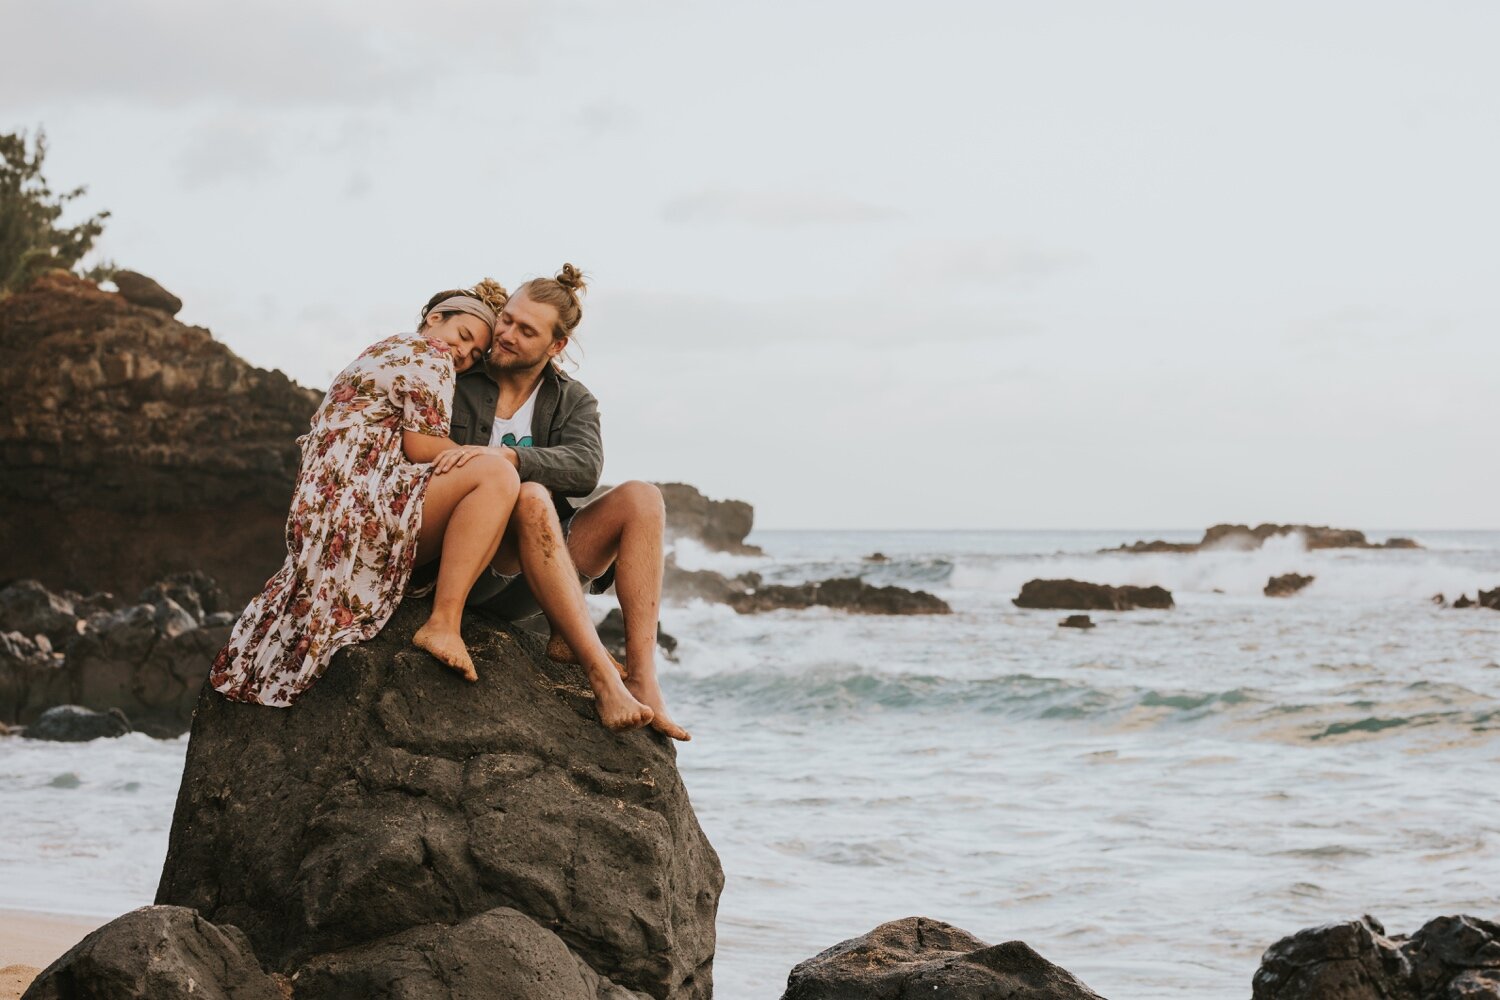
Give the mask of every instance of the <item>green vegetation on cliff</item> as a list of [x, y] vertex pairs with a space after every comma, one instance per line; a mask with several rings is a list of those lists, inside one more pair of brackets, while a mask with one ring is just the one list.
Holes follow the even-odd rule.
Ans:
[[[85, 186], [55, 194], [42, 173], [47, 148], [45, 133], [39, 129], [33, 141], [23, 132], [0, 134], [0, 295], [22, 288], [40, 271], [52, 268], [76, 270], [101, 234], [109, 212], [100, 212], [72, 227], [59, 226], [59, 221], [68, 204], [86, 192]], [[87, 275], [99, 279], [107, 276], [108, 267], [100, 267]]]

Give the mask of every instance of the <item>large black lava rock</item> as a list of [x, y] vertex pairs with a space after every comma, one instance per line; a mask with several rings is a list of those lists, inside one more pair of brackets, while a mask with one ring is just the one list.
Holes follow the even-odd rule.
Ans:
[[963, 1000], [1104, 1000], [1065, 970], [1047, 961], [1020, 940], [991, 946], [960, 928], [924, 917], [911, 917], [883, 924], [863, 936], [843, 942], [794, 967], [781, 1000], [905, 1000], [922, 997]]
[[[581, 669], [546, 661], [536, 641], [471, 617], [464, 632], [481, 677], [472, 685], [408, 643], [431, 605], [409, 599], [376, 640], [339, 652], [322, 678], [290, 710], [232, 703], [206, 688], [197, 707], [157, 902], [194, 907], [211, 920], [243, 928], [267, 968], [314, 977], [322, 996], [419, 996], [423, 992], [367, 993], [375, 968], [407, 968], [423, 954], [452, 954], [475, 967], [464, 996], [480, 996], [497, 981], [477, 968], [522, 966], [554, 982], [565, 951], [577, 956], [592, 974], [659, 1000], [706, 1000], [711, 997], [716, 908], [724, 877], [716, 855], [696, 822], [669, 740], [647, 729], [617, 736], [602, 727]], [[401, 976], [421, 983], [420, 970]]]
[[1306, 929], [1277, 942], [1267, 950], [1253, 980], [1253, 1000], [1500, 1000], [1500, 924], [1469, 916], [1443, 916], [1430, 921], [1409, 938], [1397, 935], [1388, 936], [1380, 922], [1367, 915], [1361, 919]]
[[244, 934], [232, 926], [215, 926], [191, 910], [173, 906], [146, 906], [130, 912], [95, 930], [37, 976], [21, 1000], [283, 1000], [287, 995], [260, 967]]

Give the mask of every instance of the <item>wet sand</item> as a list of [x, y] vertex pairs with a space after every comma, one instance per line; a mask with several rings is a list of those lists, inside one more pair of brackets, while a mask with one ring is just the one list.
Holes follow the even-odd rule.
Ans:
[[106, 918], [32, 913], [24, 911], [0, 910], [0, 1000], [18, 1000], [37, 973], [63, 954], [87, 934], [106, 922]]

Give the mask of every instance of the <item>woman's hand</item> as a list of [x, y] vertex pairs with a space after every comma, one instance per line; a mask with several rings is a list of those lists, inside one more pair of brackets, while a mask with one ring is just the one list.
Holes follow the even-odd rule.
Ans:
[[440, 452], [432, 461], [433, 469], [433, 475], [439, 475], [462, 466], [475, 456], [488, 453], [494, 450], [486, 446], [469, 446], [457, 446]]

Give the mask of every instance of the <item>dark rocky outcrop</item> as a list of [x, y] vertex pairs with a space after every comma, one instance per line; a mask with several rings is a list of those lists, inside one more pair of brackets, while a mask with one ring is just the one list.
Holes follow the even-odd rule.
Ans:
[[[613, 608], [606, 614], [605, 618], [596, 625], [597, 632], [602, 643], [615, 658], [623, 663], [626, 659], [626, 634], [623, 612], [618, 608]], [[657, 632], [657, 646], [669, 659], [673, 659], [678, 644], [676, 638], [664, 632], [658, 623]]]
[[[189, 572], [170, 576], [142, 590], [137, 603], [123, 606], [107, 595], [52, 594], [35, 581], [21, 581], [0, 592], [0, 722], [28, 724], [54, 705], [74, 705], [99, 712], [120, 709], [137, 729], [154, 736], [175, 736], [186, 730], [209, 664], [228, 637], [233, 618], [223, 592], [204, 574]], [[45, 650], [18, 630], [23, 626], [36, 627], [43, 617], [47, 615], [54, 635], [70, 636], [60, 650]]]
[[62, 705], [50, 708], [24, 729], [24, 736], [33, 739], [66, 742], [81, 742], [101, 738], [119, 737], [131, 731], [131, 725], [123, 712], [116, 708], [103, 713], [95, 712], [77, 705]]
[[856, 577], [840, 578], [791, 585], [765, 584], [761, 575], [752, 572], [730, 578], [713, 571], [683, 569], [669, 556], [664, 577], [664, 595], [671, 600], [686, 602], [694, 599], [730, 605], [739, 613], [756, 613], [785, 609], [803, 609], [822, 607], [862, 614], [906, 615], [915, 614], [948, 614], [952, 610], [943, 600], [928, 592], [893, 586], [874, 586]]
[[1058, 623], [1060, 627], [1086, 629], [1090, 629], [1096, 627], [1089, 615], [1070, 615]]
[[1310, 575], [1302, 575], [1294, 573], [1289, 573], [1270, 578], [1263, 590], [1264, 595], [1268, 597], [1285, 597], [1290, 596], [1300, 591], [1312, 583], [1315, 578]]
[[[464, 624], [481, 679], [471, 685], [408, 644], [430, 606], [415, 598], [402, 605], [379, 638], [337, 653], [326, 673], [290, 711], [231, 703], [205, 688], [197, 708], [157, 902], [194, 907], [210, 920], [243, 928], [267, 968], [290, 974], [301, 968], [322, 996], [421, 996], [425, 955], [443, 955], [465, 964], [463, 996], [483, 996], [492, 973], [569, 978], [565, 951], [612, 985], [660, 1000], [703, 1000], [711, 995], [715, 913], [723, 879], [717, 857], [698, 826], [677, 770], [671, 741], [647, 730], [617, 736], [600, 726], [581, 670], [549, 662], [532, 636], [507, 634], [476, 615]], [[413, 984], [408, 992], [370, 993], [371, 969], [397, 970]]]
[[1490, 591], [1478, 590], [1478, 595], [1477, 604], [1482, 607], [1494, 610], [1500, 610], [1500, 586]]
[[34, 575], [51, 589], [88, 587], [129, 594], [172, 572], [193, 569], [209, 572], [240, 604], [258, 590], [283, 559], [285, 517], [299, 459], [295, 439], [305, 431], [322, 393], [297, 386], [280, 373], [255, 369], [200, 329], [66, 273], [50, 271], [26, 289], [0, 300], [0, 345], [8, 360], [0, 369], [0, 395], [6, 402], [0, 442], [0, 579]]
[[1391, 538], [1382, 543], [1371, 543], [1361, 531], [1300, 524], [1276, 524], [1264, 523], [1253, 528], [1240, 524], [1218, 524], [1207, 529], [1199, 543], [1177, 543], [1162, 541], [1141, 541], [1101, 551], [1138, 554], [1167, 552], [1172, 553], [1194, 552], [1207, 549], [1248, 551], [1258, 549], [1270, 538], [1294, 534], [1302, 536], [1306, 549], [1356, 548], [1419, 549], [1421, 544], [1409, 538]]
[[1470, 598], [1466, 594], [1462, 594], [1452, 603], [1452, 608], [1457, 609], [1465, 609], [1477, 606], [1477, 602]]
[[662, 494], [666, 511], [666, 535], [669, 540], [690, 538], [713, 550], [737, 554], [758, 555], [762, 552], [757, 546], [747, 545], [744, 540], [753, 528], [753, 507], [747, 502], [736, 500], [711, 500], [694, 487], [680, 483], [656, 483]]
[[147, 308], [164, 312], [169, 316], [174, 316], [182, 309], [182, 301], [163, 287], [153, 279], [134, 271], [120, 270], [113, 273], [111, 278], [121, 296], [130, 303]]
[[1387, 934], [1380, 922], [1366, 915], [1363, 919], [1305, 929], [1270, 946], [1253, 978], [1253, 1000], [1493, 1000], [1500, 997], [1500, 924], [1466, 915], [1434, 918], [1409, 938]]
[[795, 585], [760, 585], [731, 596], [727, 602], [739, 613], [753, 613], [784, 609], [800, 609], [822, 607], [862, 614], [905, 615], [950, 614], [952, 609], [943, 601], [931, 593], [892, 586], [875, 586], [853, 577], [824, 580]]
[[1028, 581], [1013, 602], [1018, 607], [1032, 609], [1071, 610], [1095, 610], [1170, 609], [1175, 606], [1171, 593], [1160, 586], [1111, 586], [1072, 580], [1039, 580]]
[[650, 1000], [649, 994], [625, 990], [595, 973], [554, 934], [515, 909], [497, 908], [452, 925], [432, 923], [338, 953], [316, 957], [300, 968], [296, 980], [296, 1000], [423, 1000], [440, 997], [446, 1000]]
[[929, 996], [946, 1000], [1103, 1000], [1065, 970], [1047, 961], [1020, 940], [992, 946], [956, 927], [923, 917], [911, 917], [883, 924], [863, 936], [843, 942], [794, 967], [781, 1000], [901, 1000]]
[[291, 993], [262, 971], [244, 934], [232, 926], [215, 926], [190, 909], [172, 906], [148, 906], [127, 913], [91, 933], [36, 977], [21, 1000], [287, 1000]]

